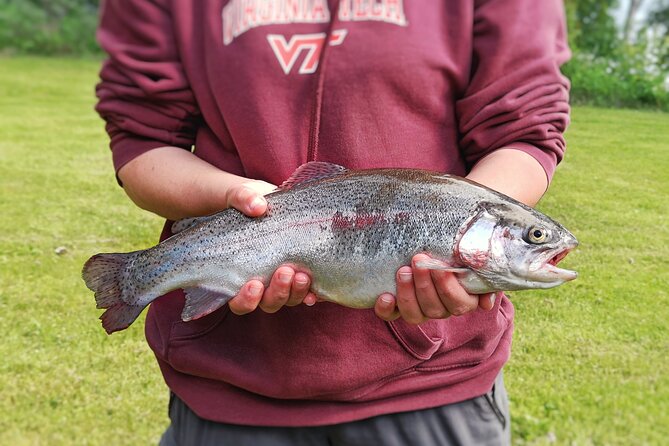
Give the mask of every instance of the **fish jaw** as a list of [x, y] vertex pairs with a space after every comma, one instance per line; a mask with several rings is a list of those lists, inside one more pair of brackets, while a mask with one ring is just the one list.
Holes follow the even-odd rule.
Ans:
[[529, 265], [527, 269], [527, 278], [538, 285], [537, 288], [551, 288], [575, 279], [579, 276], [576, 271], [560, 268], [556, 265], [562, 260], [579, 244], [574, 237], [564, 246], [554, 248], [546, 251], [537, 256]]

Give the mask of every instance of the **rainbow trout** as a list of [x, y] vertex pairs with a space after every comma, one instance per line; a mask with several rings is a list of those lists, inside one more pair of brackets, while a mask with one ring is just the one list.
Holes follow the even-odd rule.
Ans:
[[555, 266], [578, 243], [576, 238], [561, 225], [539, 212], [502, 194], [460, 177], [415, 169], [378, 169], [354, 171], [330, 163], [312, 162], [302, 166], [274, 192], [266, 196], [269, 208], [264, 216], [252, 219], [231, 208], [210, 216], [176, 222], [171, 230], [176, 234], [151, 248], [130, 253], [98, 254], [88, 260], [83, 269], [83, 278], [88, 288], [95, 292], [97, 308], [106, 309], [100, 318], [107, 333], [126, 329], [150, 302], [169, 291], [182, 288], [186, 297], [181, 319], [187, 321], [204, 316], [226, 304], [250, 278], [259, 278], [266, 283], [279, 264], [288, 263], [311, 273], [313, 291], [319, 298], [353, 308], [371, 308], [380, 294], [395, 291], [395, 273], [400, 266], [409, 264], [413, 254], [425, 252], [433, 258], [419, 265], [426, 268], [453, 271], [467, 292], [478, 294], [499, 291], [554, 287], [577, 277], [576, 273]]

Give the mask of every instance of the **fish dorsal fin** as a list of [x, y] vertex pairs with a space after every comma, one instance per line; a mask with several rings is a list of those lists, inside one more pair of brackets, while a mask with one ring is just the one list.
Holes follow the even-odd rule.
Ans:
[[331, 177], [344, 173], [348, 170], [344, 167], [333, 163], [314, 161], [303, 164], [297, 168], [290, 177], [279, 186], [277, 190], [288, 190], [298, 185], [300, 185], [314, 181]]

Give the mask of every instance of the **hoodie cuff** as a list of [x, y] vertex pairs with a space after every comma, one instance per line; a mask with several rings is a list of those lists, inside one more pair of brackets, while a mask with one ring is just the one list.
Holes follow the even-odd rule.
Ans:
[[526, 153], [533, 157], [543, 168], [549, 185], [551, 183], [557, 164], [557, 157], [555, 153], [551, 151], [543, 150], [531, 144], [523, 142], [514, 142], [506, 144], [503, 148], [506, 149], [515, 149]]
[[[120, 186], [124, 186], [123, 185], [118, 175], [119, 170], [129, 162], [142, 154], [154, 149], [167, 146], [175, 146], [164, 141], [159, 141], [123, 132], [119, 132], [111, 138], [110, 146], [112, 153], [112, 158], [114, 169], [116, 174], [116, 178]], [[185, 150], [190, 151], [190, 148], [177, 146]]]

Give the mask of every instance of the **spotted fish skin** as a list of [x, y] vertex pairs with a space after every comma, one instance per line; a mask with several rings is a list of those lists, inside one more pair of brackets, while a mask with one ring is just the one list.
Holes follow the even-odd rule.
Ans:
[[[468, 222], [480, 212], [483, 202], [487, 208], [502, 208], [511, 213], [529, 213], [554, 225], [559, 225], [536, 211], [507, 197], [463, 178], [415, 169], [381, 169], [353, 171], [325, 163], [309, 163], [297, 171], [287, 187], [266, 196], [269, 208], [264, 216], [252, 219], [231, 208], [204, 218], [152, 248], [127, 254], [100, 254], [91, 258], [84, 268], [83, 277], [90, 289], [96, 292], [97, 307], [108, 309], [101, 318], [107, 332], [125, 329], [151, 301], [172, 290], [182, 288], [186, 290], [186, 303], [181, 317], [185, 320], [198, 318], [224, 305], [249, 279], [258, 278], [266, 283], [279, 265], [288, 263], [312, 275], [312, 289], [320, 298], [354, 308], [371, 308], [380, 293], [395, 291], [395, 273], [400, 266], [408, 264], [415, 253], [426, 252], [446, 265], [463, 267], [456, 244]], [[472, 283], [480, 284], [479, 278], [474, 278]]]

